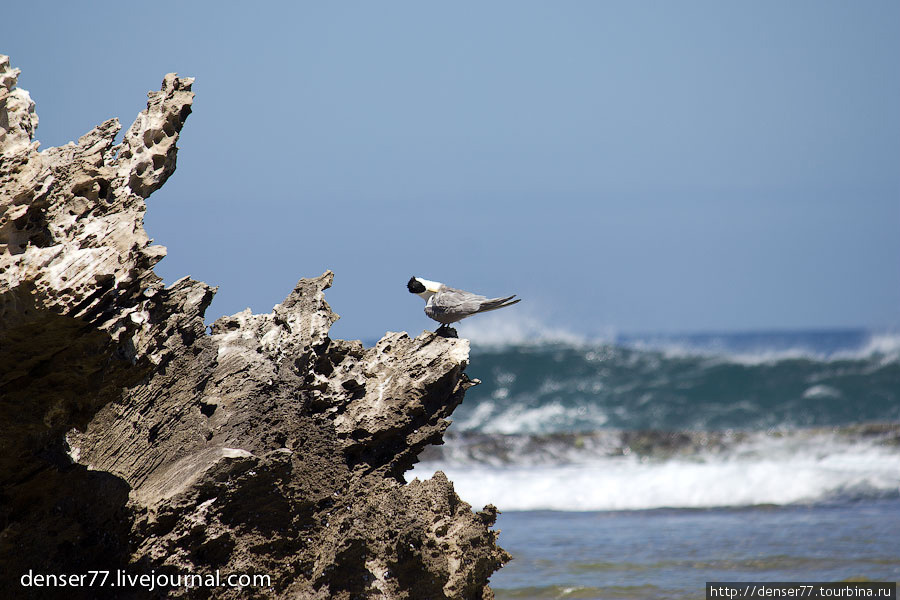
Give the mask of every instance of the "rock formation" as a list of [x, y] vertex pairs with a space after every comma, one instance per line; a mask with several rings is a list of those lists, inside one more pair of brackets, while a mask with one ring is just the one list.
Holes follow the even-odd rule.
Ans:
[[[185, 277], [166, 288], [152, 270], [166, 251], [149, 240], [142, 226], [145, 201], [174, 172], [178, 137], [192, 106], [191, 79], [168, 74], [118, 145], [119, 120], [105, 121], [74, 143], [40, 152], [33, 140], [38, 121], [29, 93], [16, 88], [18, 72], [0, 55], [0, 575], [2, 588], [17, 597], [61, 597], [59, 588], [21, 588], [22, 575], [111, 572], [105, 587], [67, 587], [64, 597], [319, 598], [491, 598], [487, 579], [509, 556], [496, 545], [495, 508], [473, 513], [443, 474], [405, 484], [404, 475], [427, 445], [440, 443], [450, 415], [472, 383], [465, 375], [469, 343], [425, 333], [414, 339], [403, 333], [389, 333], [371, 349], [358, 342], [329, 339], [329, 328], [337, 318], [324, 299], [334, 275], [305, 279], [270, 314], [241, 313], [215, 321], [209, 334], [202, 318], [216, 289]], [[112, 588], [119, 569], [128, 575], [269, 574], [269, 585], [244, 587]]]

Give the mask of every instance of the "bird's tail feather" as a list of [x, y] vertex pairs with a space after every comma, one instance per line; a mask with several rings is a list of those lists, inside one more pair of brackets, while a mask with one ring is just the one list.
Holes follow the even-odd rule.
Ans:
[[511, 300], [516, 297], [514, 295], [503, 298], [497, 298], [485, 301], [481, 306], [477, 312], [478, 313], [486, 312], [510, 306], [521, 301], [521, 299]]

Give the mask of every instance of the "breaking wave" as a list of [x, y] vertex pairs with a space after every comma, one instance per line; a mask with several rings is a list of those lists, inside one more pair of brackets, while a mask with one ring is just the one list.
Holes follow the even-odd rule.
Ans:
[[706, 337], [676, 340], [620, 338], [615, 342], [539, 342], [494, 346], [474, 345], [468, 373], [483, 383], [467, 392], [466, 401], [456, 410], [454, 430], [509, 434], [590, 431], [603, 428], [651, 430], [708, 430], [838, 426], [855, 423], [900, 421], [900, 336], [859, 332], [816, 332], [801, 335]]
[[446, 446], [430, 450], [410, 475], [427, 479], [438, 469], [447, 473], [461, 496], [477, 507], [493, 502], [502, 510], [628, 510], [662, 508], [702, 508], [847, 502], [870, 498], [897, 498], [900, 494], [900, 425], [884, 424], [833, 430], [820, 429], [767, 432], [638, 432], [606, 431], [584, 434], [524, 435], [463, 434], [449, 437]]
[[516, 329], [501, 320], [475, 332], [468, 375], [481, 380], [455, 412], [445, 446], [429, 449], [411, 475], [428, 478], [437, 468], [446, 472], [466, 501], [495, 504], [502, 510], [625, 510], [669, 507], [690, 508], [841, 502], [900, 496], [900, 335], [856, 330], [695, 335], [579, 337], [527, 321]]

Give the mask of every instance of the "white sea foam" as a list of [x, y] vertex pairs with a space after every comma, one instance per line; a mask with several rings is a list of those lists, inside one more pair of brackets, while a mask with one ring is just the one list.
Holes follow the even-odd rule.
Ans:
[[871, 335], [867, 341], [861, 348], [851, 351], [844, 351], [835, 353], [833, 358], [840, 359], [854, 359], [867, 358], [875, 356], [881, 357], [882, 364], [893, 362], [900, 360], [900, 333], [895, 332], [891, 333], [876, 333]]
[[634, 350], [652, 353], [659, 353], [666, 359], [705, 357], [715, 362], [726, 362], [752, 366], [774, 363], [784, 360], [795, 360], [802, 359], [825, 360], [829, 359], [830, 355], [799, 345], [787, 348], [773, 349], [764, 349], [749, 351], [732, 351], [722, 344], [701, 344], [684, 341], [659, 339], [661, 340], [628, 340], [621, 345]]
[[535, 406], [525, 402], [510, 404], [497, 404], [493, 400], [505, 400], [506, 394], [506, 388], [498, 388], [492, 396], [492, 400], [488, 400], [478, 403], [473, 411], [467, 416], [454, 421], [454, 431], [479, 431], [484, 433], [505, 434], [540, 433], [551, 431], [565, 431], [571, 429], [573, 424], [578, 423], [584, 424], [589, 423], [591, 429], [603, 427], [610, 420], [602, 408], [594, 404], [587, 403], [576, 406], [566, 406], [561, 400], [551, 400]]
[[547, 325], [536, 318], [518, 313], [516, 314], [500, 311], [462, 322], [457, 327], [458, 335], [468, 339], [475, 345], [491, 347], [503, 347], [515, 345], [563, 344], [580, 347], [590, 342], [587, 337], [561, 327]]
[[[501, 418], [494, 418], [480, 428], [482, 432], [489, 433], [514, 434], [512, 433], [537, 433], [549, 430], [555, 430], [568, 425], [573, 411], [582, 418], [586, 416], [577, 408], [573, 409], [565, 406], [559, 401], [551, 401], [536, 407], [530, 408], [520, 404], [513, 405], [504, 411]], [[592, 421], [598, 427], [603, 425], [607, 419], [596, 409]]]
[[474, 430], [484, 423], [488, 422], [495, 415], [496, 407], [493, 401], [482, 401], [475, 406], [475, 408], [467, 418], [461, 419], [458, 418], [454, 420], [454, 425], [457, 430], [463, 431]]
[[900, 490], [900, 452], [895, 448], [858, 441], [853, 443], [839, 442], [826, 436], [816, 436], [810, 439], [768, 438], [761, 436], [726, 453], [684, 456], [666, 460], [653, 460], [632, 455], [597, 458], [576, 463], [530, 466], [501, 466], [421, 463], [410, 475], [427, 478], [436, 470], [443, 470], [453, 482], [460, 497], [478, 508], [490, 502], [502, 510], [630, 510], [668, 507], [681, 508], [731, 507], [770, 504], [816, 503], [846, 496], [896, 495]]
[[724, 333], [719, 340], [712, 340], [705, 344], [680, 339], [655, 338], [630, 340], [622, 345], [636, 350], [660, 352], [665, 358], [708, 357], [722, 361], [752, 366], [763, 364], [769, 364], [785, 360], [800, 360], [805, 359], [822, 361], [880, 359], [879, 363], [884, 364], [900, 360], [900, 332], [871, 333], [864, 343], [858, 347], [831, 351], [816, 348], [810, 343], [804, 343], [798, 340], [789, 347], [775, 348], [765, 348], [736, 351], [728, 348], [727, 341], [730, 335]]
[[819, 384], [820, 385], [814, 385], [805, 390], [801, 396], [805, 399], [835, 398], [839, 398], [842, 396], [841, 392], [833, 387]]

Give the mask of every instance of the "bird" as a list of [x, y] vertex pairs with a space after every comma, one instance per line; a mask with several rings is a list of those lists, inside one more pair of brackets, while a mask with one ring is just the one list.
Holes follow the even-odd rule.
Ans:
[[498, 298], [490, 298], [447, 286], [443, 283], [414, 276], [409, 280], [407, 285], [409, 292], [417, 295], [426, 301], [424, 312], [430, 318], [441, 324], [435, 333], [445, 333], [455, 336], [456, 331], [448, 326], [472, 315], [499, 309], [518, 303], [521, 299], [514, 299], [516, 295]]

